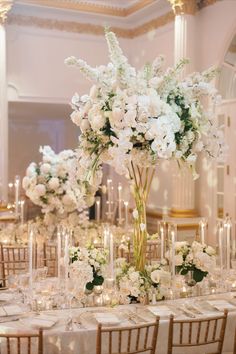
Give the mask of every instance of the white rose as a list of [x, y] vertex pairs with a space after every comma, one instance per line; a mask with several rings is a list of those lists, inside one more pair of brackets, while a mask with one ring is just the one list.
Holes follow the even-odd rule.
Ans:
[[180, 255], [175, 255], [175, 265], [178, 266], [182, 265], [183, 261], [183, 259], [182, 255], [178, 254]]
[[80, 126], [81, 122], [82, 122], [83, 116], [80, 111], [75, 110], [75, 111], [72, 112], [70, 116], [71, 119], [73, 123], [79, 126]]
[[136, 282], [139, 278], [139, 272], [132, 272], [129, 276], [129, 277], [132, 282]]
[[68, 205], [72, 204], [73, 202], [72, 198], [67, 194], [65, 194], [62, 198], [62, 200], [63, 204]]
[[43, 184], [39, 184], [35, 186], [35, 191], [38, 196], [44, 196], [46, 192], [46, 189], [44, 185]]
[[192, 247], [192, 250], [194, 253], [203, 252], [203, 245], [196, 241], [195, 240], [192, 244], [191, 249]]
[[55, 190], [59, 188], [60, 184], [59, 179], [56, 177], [54, 177], [50, 179], [48, 183], [50, 189]]
[[41, 165], [40, 168], [41, 173], [46, 174], [48, 174], [51, 169], [51, 165], [47, 163], [45, 163]]
[[88, 120], [89, 119], [82, 119], [82, 121], [80, 125], [80, 128], [82, 132], [83, 133], [89, 129], [91, 128], [90, 124]]
[[106, 121], [104, 116], [100, 114], [98, 114], [94, 116], [92, 117], [94, 118], [90, 119], [90, 123], [93, 130], [99, 130], [105, 125], [105, 121]]

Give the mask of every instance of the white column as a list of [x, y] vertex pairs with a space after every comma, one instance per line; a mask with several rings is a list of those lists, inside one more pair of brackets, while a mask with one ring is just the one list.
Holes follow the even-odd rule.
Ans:
[[[195, 64], [195, 18], [196, 4], [195, 0], [169, 0], [171, 3], [176, 16], [175, 17], [175, 63], [178, 63], [181, 59], [186, 58], [190, 60], [189, 64], [185, 66], [185, 70], [182, 72], [183, 77], [194, 70]], [[194, 183], [191, 171], [187, 168], [183, 167], [180, 169], [176, 163], [173, 163], [172, 201], [171, 217], [196, 217], [195, 204], [195, 183]]]
[[7, 65], [6, 60], [6, 31], [4, 26], [4, 22], [6, 18], [8, 12], [11, 8], [12, 4], [12, 0], [0, 0], [0, 201], [2, 200], [7, 201], [8, 197], [8, 110], [7, 87], [7, 80], [6, 69]]
[[7, 201], [7, 197], [8, 197], [7, 193], [8, 189], [7, 190], [8, 182], [8, 109], [7, 92], [6, 69], [6, 36], [4, 24], [0, 24], [0, 54], [1, 52], [0, 59], [0, 199]]

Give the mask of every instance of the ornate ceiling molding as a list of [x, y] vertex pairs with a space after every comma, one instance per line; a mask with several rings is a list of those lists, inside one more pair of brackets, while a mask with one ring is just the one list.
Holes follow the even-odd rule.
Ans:
[[198, 9], [196, 0], [168, 0], [171, 4], [173, 10], [176, 16], [177, 15], [184, 14], [195, 15]]
[[[43, 6], [48, 7], [60, 9], [74, 10], [82, 12], [97, 14], [114, 16], [121, 17], [126, 17], [138, 11], [155, 2], [155, 0], [139, 0], [131, 6], [123, 7], [112, 6], [112, 4], [108, 5], [104, 5], [97, 3], [92, 3], [84, 1], [80, 2], [64, 0], [43, 0]], [[42, 0], [18, 0], [18, 4], [35, 5], [42, 6]]]
[[[72, 22], [68, 21], [63, 21], [41, 18], [32, 16], [28, 16], [18, 15], [11, 14], [6, 22], [11, 25], [26, 26], [36, 27], [44, 29], [64, 31], [68, 32], [84, 34], [99, 35], [104, 35], [104, 27], [100, 25], [95, 25], [87, 23]], [[141, 25], [135, 28], [131, 29], [126, 29], [118, 27], [110, 27], [119, 37], [126, 38], [134, 38], [138, 36], [142, 35], [150, 31], [161, 27], [173, 21], [174, 19], [174, 13], [170, 12], [166, 14]]]
[[13, 3], [13, 0], [0, 0], [0, 22], [2, 25], [5, 21], [7, 17], [7, 15], [11, 8]]
[[[7, 23], [11, 25], [25, 26], [28, 27], [35, 27], [44, 29], [64, 31], [74, 33], [86, 34], [97, 35], [104, 35], [104, 27], [100, 25], [95, 25], [88, 23], [83, 23], [68, 21], [55, 20], [32, 16], [19, 15], [15, 14], [10, 14], [7, 19]], [[162, 27], [174, 21], [175, 15], [173, 11], [171, 11], [165, 14], [147, 22], [137, 27], [131, 29], [127, 29], [118, 27], [110, 27], [119, 37], [132, 39], [139, 36], [143, 35], [148, 32]], [[202, 8], [217, 2], [218, 0], [202, 0]], [[182, 1], [193, 1], [191, 0], [167, 0], [171, 2]]]

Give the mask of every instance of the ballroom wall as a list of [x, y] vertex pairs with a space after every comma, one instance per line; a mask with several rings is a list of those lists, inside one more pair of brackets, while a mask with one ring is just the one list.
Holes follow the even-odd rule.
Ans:
[[[73, 68], [69, 68], [64, 65], [64, 59], [71, 55], [83, 58], [92, 65], [107, 63], [108, 55], [106, 44], [102, 36], [69, 33], [69, 32], [37, 28], [33, 26], [25, 26], [7, 25], [8, 82], [10, 135], [10, 159], [9, 174], [11, 179], [17, 172], [23, 176], [26, 165], [31, 161], [38, 159], [37, 146], [41, 144], [51, 144], [56, 150], [76, 147], [78, 130], [70, 121], [68, 116], [70, 111], [68, 103], [74, 92], [84, 93], [88, 91], [90, 84]], [[231, 39], [236, 31], [236, 0], [223, 0], [202, 9], [196, 16], [196, 31], [193, 40], [196, 45], [195, 69], [202, 70], [213, 64], [220, 65]], [[139, 37], [128, 39], [120, 38], [120, 44], [133, 65], [139, 67], [161, 53], [166, 56], [166, 66], [172, 65], [174, 60], [174, 22], [170, 23]], [[158, 166], [159, 171], [151, 195], [149, 206], [154, 209], [159, 208], [169, 209], [171, 205], [172, 194], [171, 185], [171, 166], [167, 161]], [[205, 213], [203, 195], [210, 188], [203, 176], [197, 183], [197, 207], [200, 214]], [[54, 105], [55, 110], [54, 114], [47, 113], [50, 105]], [[21, 103], [20, 114], [14, 105], [17, 101]]]

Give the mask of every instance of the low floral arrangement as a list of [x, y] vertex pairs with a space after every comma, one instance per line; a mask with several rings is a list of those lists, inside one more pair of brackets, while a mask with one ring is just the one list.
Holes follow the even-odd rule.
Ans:
[[71, 262], [69, 272], [72, 279], [80, 280], [81, 287], [85, 288], [91, 292], [95, 286], [99, 286], [103, 284], [104, 280], [103, 273], [103, 269], [107, 262], [107, 254], [106, 250], [97, 249], [91, 246], [89, 248], [75, 247], [70, 248], [69, 253]]
[[121, 258], [116, 260], [116, 278], [119, 289], [122, 295], [127, 297], [129, 300], [129, 302], [134, 301], [141, 301], [142, 298], [145, 298], [148, 293], [154, 290], [158, 299], [163, 299], [165, 294], [164, 289], [168, 287], [170, 284], [171, 277], [170, 273], [162, 269], [161, 265], [146, 265], [144, 271], [136, 271], [135, 267], [126, 262], [125, 258]]
[[[190, 272], [192, 272], [194, 282], [200, 282], [215, 268], [216, 264], [216, 256], [215, 258], [216, 253], [215, 249], [210, 246], [203, 244], [194, 241], [191, 246], [188, 242], [182, 241], [184, 242], [175, 242], [175, 263], [177, 272], [182, 275], [186, 275]], [[170, 259], [170, 255], [169, 250], [166, 255], [167, 258]]]
[[65, 150], [57, 154], [52, 150], [50, 146], [39, 147], [43, 156], [42, 161], [38, 164], [32, 162], [28, 167], [26, 171], [26, 175], [23, 179], [23, 187], [26, 191], [26, 195], [30, 198], [33, 203], [42, 207], [42, 212], [44, 213], [55, 212], [60, 215], [75, 211], [77, 209], [82, 210], [85, 205], [80, 196], [80, 189], [73, 189], [69, 179], [69, 172], [72, 165], [76, 164], [75, 159], [76, 158], [75, 153], [71, 150]]
[[36, 218], [22, 224], [21, 223], [11, 224], [8, 225], [2, 229], [0, 229], [0, 242], [10, 244], [12, 243], [25, 244], [28, 242], [28, 231], [29, 227], [33, 227], [35, 235], [36, 235], [37, 243], [42, 243], [46, 241], [51, 239], [55, 231], [55, 224], [48, 225], [45, 221], [45, 219], [41, 217], [36, 217]]

